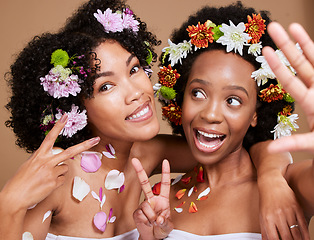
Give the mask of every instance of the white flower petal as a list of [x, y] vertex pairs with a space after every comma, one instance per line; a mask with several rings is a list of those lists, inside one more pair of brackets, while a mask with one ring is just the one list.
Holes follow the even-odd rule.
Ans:
[[176, 184], [178, 182], [182, 179], [183, 174], [181, 174], [177, 176], [171, 184], [172, 185]]
[[102, 152], [104, 156], [110, 159], [112, 159], [116, 157], [111, 154], [111, 153], [103, 151], [104, 152]]
[[115, 150], [111, 144], [109, 144], [109, 147], [112, 154], [115, 155]]
[[73, 197], [80, 201], [82, 201], [87, 195], [90, 191], [90, 186], [83, 180], [79, 177], [78, 176], [74, 177], [74, 180], [72, 192]]
[[100, 198], [97, 194], [97, 192], [96, 194], [93, 190], [91, 193], [94, 199], [99, 200], [97, 201], [101, 202]]
[[106, 195], [104, 194], [102, 198], [101, 205], [100, 203], [100, 208], [102, 208], [106, 200]]
[[194, 186], [189, 190], [188, 195], [189, 198], [193, 192], [195, 186]]
[[111, 170], [107, 175], [105, 181], [105, 185], [106, 189], [110, 190], [113, 189], [118, 189], [123, 185], [125, 180], [124, 173], [117, 170]]
[[56, 155], [64, 151], [62, 150], [64, 149], [58, 148], [54, 148], [51, 150], [53, 155]]
[[109, 223], [114, 223], [116, 219], [116, 216], [112, 216], [109, 220]]
[[199, 199], [204, 196], [208, 195], [210, 193], [210, 189], [208, 186], [206, 189], [199, 194], [197, 199]]
[[42, 222], [43, 223], [51, 214], [51, 210], [50, 210], [48, 211], [44, 214], [44, 216]]
[[29, 232], [24, 232], [22, 236], [22, 240], [34, 240], [33, 235]]
[[181, 213], [183, 210], [183, 208], [174, 208], [175, 211], [179, 213]]

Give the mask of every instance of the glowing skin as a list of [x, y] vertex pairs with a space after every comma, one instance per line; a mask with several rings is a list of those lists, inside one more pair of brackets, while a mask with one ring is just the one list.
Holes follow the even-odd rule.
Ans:
[[239, 56], [232, 53], [228, 54], [222, 51], [215, 50], [203, 53], [197, 58], [192, 67], [185, 91], [183, 106], [183, 125], [187, 139], [195, 157], [203, 164], [211, 164], [224, 158], [233, 152], [237, 152], [242, 146], [243, 138], [249, 126], [256, 124], [256, 83], [250, 76], [254, 69], [252, 65]]
[[100, 71], [97, 72], [97, 78], [94, 87], [94, 97], [90, 99], [85, 100], [84, 104], [87, 110], [89, 127], [91, 127], [95, 136], [100, 136], [102, 140], [107, 138], [131, 141], [147, 140], [155, 136], [159, 130], [159, 124], [157, 120], [152, 86], [150, 80], [140, 66], [138, 59], [133, 55], [128, 52], [117, 43], [112, 41], [106, 41], [96, 48], [97, 57], [101, 60], [101, 64]]

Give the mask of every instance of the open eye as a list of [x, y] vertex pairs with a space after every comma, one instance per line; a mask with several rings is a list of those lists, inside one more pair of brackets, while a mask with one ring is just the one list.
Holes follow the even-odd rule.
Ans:
[[242, 103], [240, 99], [236, 97], [231, 97], [227, 99], [227, 103], [230, 105], [234, 106], [238, 106], [242, 104], [240, 103]]
[[114, 85], [110, 83], [106, 83], [102, 85], [101, 86], [99, 90], [100, 92], [104, 92], [110, 90]]
[[203, 93], [205, 92], [199, 89], [193, 89], [192, 92], [192, 96], [195, 98], [201, 99], [205, 99], [206, 97], [205, 93]]
[[137, 65], [133, 67], [132, 68], [130, 72], [130, 75], [137, 73], [140, 69], [141, 67], [138, 65]]

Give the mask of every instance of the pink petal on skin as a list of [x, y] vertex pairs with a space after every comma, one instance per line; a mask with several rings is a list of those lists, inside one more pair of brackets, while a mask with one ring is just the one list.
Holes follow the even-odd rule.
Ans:
[[107, 224], [107, 215], [103, 212], [100, 212], [96, 213], [94, 217], [93, 222], [96, 228], [103, 232], [105, 231]]
[[105, 185], [106, 189], [110, 190], [113, 189], [118, 189], [123, 185], [125, 180], [124, 173], [117, 170], [111, 170], [107, 175], [105, 181]]
[[105, 156], [110, 159], [115, 158], [116, 158], [115, 153], [115, 151], [112, 145], [111, 144], [104, 146], [106, 147], [106, 151], [104, 151], [102, 152], [104, 156]]
[[113, 214], [113, 209], [111, 208], [109, 212], [109, 216], [108, 217], [107, 223], [114, 223], [116, 219], [116, 216], [112, 216]]
[[87, 195], [90, 191], [90, 186], [83, 180], [79, 177], [78, 176], [74, 177], [74, 180], [72, 192], [73, 197], [80, 201], [82, 201]]
[[119, 188], [118, 193], [120, 193], [125, 189], [125, 185], [123, 185]]
[[97, 171], [100, 167], [102, 163], [101, 160], [101, 155], [99, 152], [98, 154], [95, 152], [82, 152], [81, 161], [80, 165], [81, 165], [82, 170], [88, 173], [92, 173]]

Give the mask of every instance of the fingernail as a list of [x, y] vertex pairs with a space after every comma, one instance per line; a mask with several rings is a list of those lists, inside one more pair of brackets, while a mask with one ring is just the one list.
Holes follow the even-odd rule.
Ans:
[[89, 140], [90, 142], [93, 146], [98, 144], [100, 140], [100, 137], [95, 137]]
[[62, 123], [66, 122], [68, 117], [68, 115], [67, 114], [63, 114], [59, 121]]

